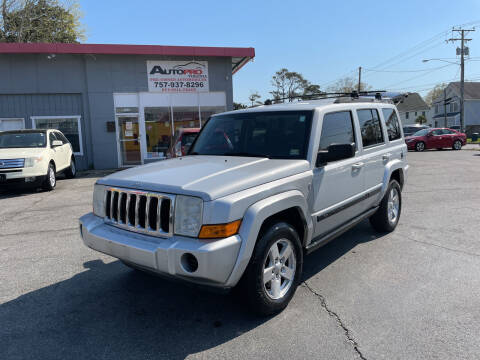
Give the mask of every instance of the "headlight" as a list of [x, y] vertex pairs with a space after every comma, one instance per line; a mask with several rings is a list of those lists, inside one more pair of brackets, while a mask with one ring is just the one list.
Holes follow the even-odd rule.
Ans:
[[43, 158], [42, 156], [36, 156], [34, 157], [25, 158], [25, 161], [24, 166], [27, 167], [33, 167], [44, 159]]
[[177, 195], [175, 202], [175, 219], [174, 230], [175, 234], [180, 235], [195, 237], [198, 235], [202, 224], [203, 201], [199, 198], [188, 196]]
[[104, 216], [105, 218], [105, 206], [104, 202], [105, 198], [105, 186], [95, 184], [94, 188], [93, 197], [93, 213], [98, 216], [103, 218]]

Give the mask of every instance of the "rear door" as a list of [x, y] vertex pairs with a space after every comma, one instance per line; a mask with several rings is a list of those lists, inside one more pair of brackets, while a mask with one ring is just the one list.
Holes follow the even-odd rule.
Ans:
[[384, 126], [380, 118], [379, 109], [373, 107], [371, 108], [362, 108], [355, 111], [358, 118], [359, 128], [361, 136], [362, 153], [360, 162], [364, 165], [365, 182], [364, 195], [366, 199], [365, 203], [368, 209], [376, 202], [377, 196], [380, 192], [383, 184], [383, 178], [385, 171], [385, 165], [389, 156], [385, 134]]
[[326, 150], [330, 144], [347, 144], [354, 143], [357, 150], [355, 157], [328, 163], [324, 166], [314, 168], [313, 177], [314, 202], [313, 207], [314, 237], [320, 238], [363, 212], [364, 204], [361, 200], [361, 196], [364, 186], [364, 170], [356, 157], [358, 153], [358, 141], [355, 129], [356, 127], [352, 111], [327, 112], [323, 117], [322, 127], [319, 142], [318, 150]]
[[448, 139], [444, 135], [443, 129], [434, 129], [427, 138], [427, 148], [439, 148], [448, 147], [447, 143]]

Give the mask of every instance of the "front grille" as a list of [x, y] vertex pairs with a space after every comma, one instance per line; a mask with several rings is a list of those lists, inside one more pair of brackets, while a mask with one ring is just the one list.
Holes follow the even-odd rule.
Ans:
[[164, 194], [117, 188], [107, 188], [105, 195], [105, 221], [112, 225], [133, 231], [161, 237], [168, 237], [173, 235], [173, 212], [174, 196]]
[[24, 166], [25, 159], [21, 158], [22, 159], [0, 159], [0, 169], [23, 168]]

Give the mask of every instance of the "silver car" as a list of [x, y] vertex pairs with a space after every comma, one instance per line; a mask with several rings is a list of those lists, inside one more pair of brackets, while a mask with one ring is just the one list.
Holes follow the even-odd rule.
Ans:
[[285, 308], [302, 280], [303, 256], [329, 242], [368, 217], [375, 231], [392, 232], [399, 221], [402, 205], [402, 189], [406, 181], [408, 169], [406, 158], [407, 151], [397, 110], [389, 101], [366, 98], [352, 99], [339, 98], [266, 106], [214, 115], [205, 125], [190, 149], [188, 156], [153, 163], [119, 172], [98, 180], [94, 187], [93, 211], [80, 219], [81, 236], [88, 247], [119, 259], [131, 267], [225, 290], [239, 285], [253, 309], [260, 314], [273, 314]]

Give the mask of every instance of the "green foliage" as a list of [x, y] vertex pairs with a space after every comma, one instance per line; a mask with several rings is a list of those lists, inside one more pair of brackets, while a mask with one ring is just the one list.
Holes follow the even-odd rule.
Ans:
[[233, 109], [235, 110], [246, 109], [248, 106], [244, 104], [240, 103], [233, 102]]
[[26, 42], [65, 43], [77, 43], [84, 38], [84, 32], [79, 21], [80, 15], [78, 3], [74, 2], [71, 6], [67, 7], [56, 0], [0, 0], [1, 13], [0, 16], [0, 42]]
[[425, 124], [427, 121], [426, 117], [423, 115], [421, 115], [416, 118], [416, 123], [421, 124]]
[[251, 107], [255, 106], [256, 105], [260, 105], [263, 103], [257, 100], [261, 98], [261, 97], [259, 93], [256, 90], [255, 92], [250, 94], [249, 97], [249, 101], [251, 101]]
[[270, 93], [272, 94], [274, 102], [284, 102], [285, 98], [290, 102], [303, 95], [308, 95], [315, 94], [320, 92], [320, 86], [311, 83], [303, 77], [300, 73], [287, 71], [289, 70], [283, 67], [273, 75], [271, 83], [274, 89]]

